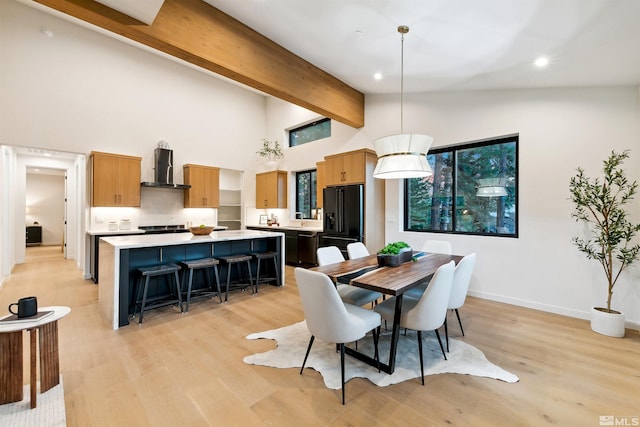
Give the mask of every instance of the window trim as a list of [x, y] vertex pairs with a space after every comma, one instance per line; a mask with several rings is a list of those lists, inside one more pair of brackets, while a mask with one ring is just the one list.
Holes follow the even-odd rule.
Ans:
[[[512, 134], [497, 137], [484, 139], [455, 145], [444, 146], [429, 150], [428, 154], [438, 154], [448, 152], [452, 153], [452, 159], [453, 181], [456, 182], [457, 159], [456, 152], [472, 148], [478, 148], [510, 142], [515, 142], [515, 173], [513, 184], [515, 191], [515, 210], [514, 233], [500, 233], [470, 232], [458, 231], [454, 229], [450, 230], [426, 230], [412, 229], [408, 228], [409, 218], [409, 199], [408, 195], [409, 187], [409, 179], [404, 179], [403, 188], [403, 231], [408, 232], [450, 234], [479, 236], [496, 237], [519, 238], [520, 213], [519, 200], [520, 202], [519, 182], [519, 134]], [[457, 186], [453, 185], [451, 197], [454, 202], [452, 209], [452, 223], [456, 225], [456, 216]]]

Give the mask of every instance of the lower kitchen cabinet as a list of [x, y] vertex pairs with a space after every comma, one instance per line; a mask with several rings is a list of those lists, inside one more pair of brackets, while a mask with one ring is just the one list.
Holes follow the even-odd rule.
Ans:
[[309, 267], [317, 265], [316, 254], [318, 246], [319, 233], [315, 231], [311, 231], [293, 230], [284, 228], [251, 226], [246, 226], [247, 229], [266, 231], [275, 231], [285, 233], [285, 263], [288, 265]]
[[316, 232], [308, 232], [298, 231], [298, 237], [297, 246], [298, 264], [305, 266], [313, 266], [317, 265], [316, 256], [318, 245], [318, 236]]
[[285, 233], [285, 263], [289, 265], [298, 265], [298, 231], [281, 230]]

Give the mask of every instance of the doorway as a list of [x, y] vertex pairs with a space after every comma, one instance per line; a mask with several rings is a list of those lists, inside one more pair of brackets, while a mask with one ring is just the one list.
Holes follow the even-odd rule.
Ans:
[[26, 240], [27, 251], [34, 246], [56, 246], [60, 248], [59, 253], [67, 258], [65, 246], [66, 222], [66, 170], [62, 169], [27, 166], [26, 171], [26, 190], [25, 194], [26, 200], [25, 212]]
[[27, 168], [36, 167], [65, 171], [66, 176], [66, 215], [66, 235], [64, 239], [65, 257], [69, 259], [75, 259], [78, 267], [81, 271], [85, 271], [85, 236], [84, 229], [87, 215], [86, 200], [86, 158], [84, 154], [55, 151], [47, 149], [7, 146], [0, 146], [3, 155], [0, 161], [0, 174], [3, 184], [0, 188], [0, 198], [2, 202], [2, 214], [0, 222], [0, 281], [9, 275], [14, 266], [25, 261], [26, 238], [25, 227]]

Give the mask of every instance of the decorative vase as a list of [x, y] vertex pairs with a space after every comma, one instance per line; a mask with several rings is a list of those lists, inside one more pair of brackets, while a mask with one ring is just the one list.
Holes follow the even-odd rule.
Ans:
[[381, 267], [387, 266], [392, 267], [396, 267], [407, 261], [411, 260], [413, 256], [413, 252], [409, 247], [400, 251], [397, 255], [387, 254], [382, 254], [378, 253], [377, 256], [378, 266]]
[[259, 171], [262, 172], [268, 172], [273, 171], [278, 169], [280, 164], [280, 159], [272, 159], [264, 158], [266, 159], [261, 159], [259, 163]]
[[616, 311], [607, 312], [606, 308], [596, 307], [592, 307], [591, 312], [591, 329], [598, 333], [612, 337], [624, 337], [625, 333], [625, 318], [624, 313]]

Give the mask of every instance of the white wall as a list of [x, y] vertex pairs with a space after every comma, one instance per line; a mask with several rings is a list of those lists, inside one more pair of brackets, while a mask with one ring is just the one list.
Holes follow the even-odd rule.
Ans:
[[[415, 131], [429, 132], [435, 139], [437, 145], [446, 145], [512, 133], [520, 133], [519, 158], [519, 234], [519, 239], [465, 236], [447, 236], [457, 253], [478, 252], [478, 264], [471, 288], [472, 294], [488, 298], [583, 318], [587, 318], [589, 307], [606, 303], [606, 283], [599, 264], [587, 260], [571, 243], [572, 236], [580, 234], [583, 229], [570, 218], [572, 206], [569, 200], [568, 183], [578, 166], [584, 167], [589, 175], [599, 175], [603, 159], [613, 150], [632, 149], [632, 157], [625, 165], [631, 179], [639, 179], [640, 149], [638, 130], [638, 90], [634, 87], [563, 89], [478, 92], [421, 95], [409, 97], [410, 113], [404, 123], [411, 123]], [[621, 277], [614, 295], [614, 306], [626, 313], [628, 320], [637, 326], [640, 322], [639, 265], [631, 268]], [[394, 202], [401, 198], [401, 189], [397, 183], [387, 186], [387, 215], [396, 220], [387, 222], [387, 240], [405, 240], [415, 245], [435, 235], [401, 232], [402, 205]], [[381, 96], [367, 101], [367, 121], [375, 123], [395, 109]], [[640, 221], [640, 198], [631, 204], [632, 219]]]

